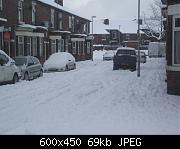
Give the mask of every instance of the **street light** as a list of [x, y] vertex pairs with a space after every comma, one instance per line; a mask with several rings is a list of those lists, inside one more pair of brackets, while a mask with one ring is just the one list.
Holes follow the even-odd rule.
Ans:
[[119, 47], [121, 42], [120, 40], [121, 32], [120, 31], [121, 25], [119, 25]]
[[92, 36], [93, 34], [93, 19], [97, 17], [96, 16], [92, 16]]
[[140, 0], [138, 0], [138, 32], [137, 30], [138, 38], [138, 67], [137, 76], [140, 77], [140, 22], [141, 24], [140, 20], [141, 22], [140, 17]]

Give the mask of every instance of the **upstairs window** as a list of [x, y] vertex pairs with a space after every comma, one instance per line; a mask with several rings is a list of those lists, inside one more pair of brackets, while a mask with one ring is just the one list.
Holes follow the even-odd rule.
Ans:
[[117, 33], [116, 32], [112, 32], [112, 39], [117, 39]]
[[180, 41], [179, 43], [180, 39], [180, 15], [176, 16], [174, 16], [173, 27], [173, 42], [174, 40], [173, 47], [173, 65], [180, 66]]
[[19, 0], [18, 3], [18, 20], [19, 22], [23, 22], [23, 0]]
[[54, 12], [55, 13], [54, 9], [51, 9], [51, 27], [54, 28], [54, 14], [55, 16]]
[[36, 4], [33, 0], [32, 5], [32, 23], [35, 24], [35, 20], [36, 12]]
[[69, 27], [71, 30], [72, 26], [72, 18], [73, 17], [69, 16]]
[[63, 20], [62, 22], [63, 18], [63, 16], [61, 12], [60, 11], [58, 15], [59, 23], [59, 30], [62, 30], [63, 28], [63, 23], [62, 25]]

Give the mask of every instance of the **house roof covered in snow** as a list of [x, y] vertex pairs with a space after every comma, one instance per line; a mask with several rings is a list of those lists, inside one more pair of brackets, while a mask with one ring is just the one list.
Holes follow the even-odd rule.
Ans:
[[71, 10], [65, 7], [60, 5], [55, 2], [53, 1], [55, 0], [38, 0], [38, 1], [48, 5], [52, 6], [56, 8], [64, 11], [79, 17], [84, 19], [90, 21], [90, 20], [80, 15], [75, 12], [74, 12]]

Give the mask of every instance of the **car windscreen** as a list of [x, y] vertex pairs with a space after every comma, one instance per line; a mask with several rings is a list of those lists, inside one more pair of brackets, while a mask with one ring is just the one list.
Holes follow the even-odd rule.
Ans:
[[135, 51], [133, 50], [118, 50], [117, 53], [117, 55], [136, 55]]
[[15, 65], [19, 66], [23, 65], [27, 63], [27, 58], [15, 58]]

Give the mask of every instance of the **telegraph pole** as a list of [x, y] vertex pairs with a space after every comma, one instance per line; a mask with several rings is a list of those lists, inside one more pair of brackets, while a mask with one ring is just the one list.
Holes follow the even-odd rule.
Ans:
[[137, 30], [138, 38], [138, 64], [137, 77], [140, 77], [140, 22], [141, 24], [140, 20], [141, 22], [140, 17], [140, 0], [138, 0], [138, 32]]

